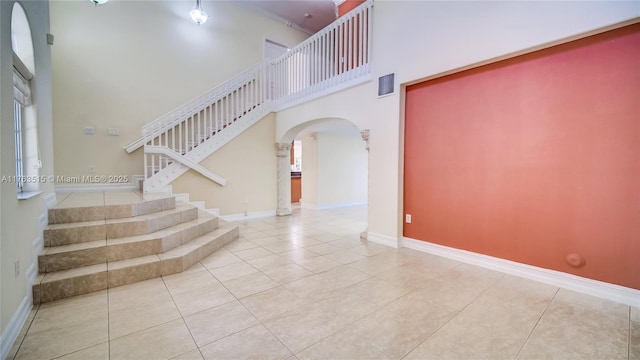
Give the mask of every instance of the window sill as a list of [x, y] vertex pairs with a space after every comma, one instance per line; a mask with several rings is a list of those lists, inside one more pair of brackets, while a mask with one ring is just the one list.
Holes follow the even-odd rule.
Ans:
[[42, 191], [34, 191], [32, 192], [21, 192], [17, 194], [17, 199], [20, 200], [26, 200], [34, 197], [42, 193]]

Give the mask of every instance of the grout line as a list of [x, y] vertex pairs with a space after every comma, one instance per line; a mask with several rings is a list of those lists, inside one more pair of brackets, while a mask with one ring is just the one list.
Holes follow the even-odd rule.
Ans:
[[[422, 341], [414, 347], [401, 358], [404, 359], [414, 351], [426, 341], [433, 336], [445, 326], [466, 309], [475, 301], [484, 294], [503, 278], [505, 274], [501, 274], [498, 278], [488, 285], [485, 289], [472, 299], [462, 308], [453, 315], [446, 321]], [[454, 269], [463, 264], [460, 264], [447, 269], [447, 271]], [[409, 294], [415, 291], [421, 289], [419, 288], [412, 290]], [[431, 279], [427, 279], [427, 281], [436, 280], [432, 278]], [[407, 294], [402, 297], [409, 295]]]
[[[106, 293], [107, 299], [107, 333], [108, 359], [111, 359], [111, 339], [110, 330], [111, 326], [110, 320], [111, 322], [110, 315], [110, 295], [111, 289], [109, 289], [108, 284], [108, 283], [107, 284], [107, 295]], [[107, 282], [108, 282], [108, 270], [107, 271]], [[108, 269], [108, 265], [107, 268]]]
[[627, 344], [628, 352], [628, 360], [631, 360], [631, 330], [632, 332], [631, 325], [632, 327], [631, 320], [631, 306], [629, 306], [629, 319], [628, 338]]
[[535, 324], [531, 329], [525, 340], [516, 354], [515, 358], [517, 359], [520, 355], [525, 346], [528, 342], [530, 340], [531, 336], [539, 324], [542, 318], [550, 306], [560, 290], [558, 287], [553, 296], [547, 305], [538, 318]]
[[[28, 334], [30, 329], [33, 324], [42, 304], [38, 304], [36, 308], [35, 313], [28, 324], [24, 324], [23, 327], [25, 326], [27, 327], [25, 331], [24, 332], [24, 336], [20, 339], [20, 343], [13, 358], [15, 360], [17, 357]], [[22, 328], [21, 331], [22, 333]]]

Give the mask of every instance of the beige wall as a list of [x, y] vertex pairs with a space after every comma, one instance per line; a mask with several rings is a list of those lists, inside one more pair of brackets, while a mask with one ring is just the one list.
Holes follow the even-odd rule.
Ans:
[[275, 212], [276, 205], [277, 175], [276, 148], [273, 140], [275, 136], [275, 114], [270, 114], [205, 159], [200, 164], [227, 180], [227, 185], [223, 187], [190, 170], [172, 183], [173, 193], [190, 193], [190, 201], [205, 201], [206, 208], [219, 208], [221, 215], [231, 215], [269, 211]]
[[[122, 148], [138, 137], [142, 126], [260, 61], [263, 55], [263, 43], [266, 38], [294, 47], [308, 35], [228, 1], [203, 1], [203, 6], [210, 16], [209, 21], [201, 26], [195, 25], [187, 15], [194, 3], [187, 1], [112, 1], [102, 6], [94, 7], [89, 1], [66, 1], [52, 0], [51, 5], [51, 28], [56, 40], [52, 55], [54, 100], [56, 175], [86, 175], [93, 164], [97, 174], [129, 175], [142, 174], [143, 161], [140, 150], [128, 155]], [[111, 127], [119, 128], [121, 136], [108, 136], [106, 130]], [[83, 135], [84, 126], [95, 127], [95, 135]]]
[[[376, 1], [374, 9], [373, 33], [373, 78], [395, 71], [397, 83], [401, 85], [514, 55], [589, 34], [640, 16], [640, 8], [636, 2], [615, 2], [609, 1], [541, 2], [535, 1], [513, 2]], [[290, 129], [312, 119], [335, 117], [352, 121], [361, 129], [370, 129], [369, 176], [369, 238], [396, 244], [402, 233], [402, 166], [403, 100], [401, 87], [392, 95], [380, 98], [375, 97], [377, 81], [373, 81], [278, 113], [276, 140], [282, 140]]]
[[304, 133], [300, 135], [302, 143], [302, 191], [301, 206], [304, 208], [316, 208], [318, 203], [318, 193], [317, 189], [318, 183], [318, 154], [317, 133]]
[[[34, 276], [38, 267], [34, 264], [34, 246], [41, 246], [42, 229], [39, 225], [39, 217], [45, 216], [43, 198], [52, 192], [53, 186], [49, 183], [40, 184], [40, 189], [44, 193], [27, 200], [16, 200], [16, 185], [12, 182], [1, 182], [0, 187], [0, 271], [1, 275], [0, 292], [0, 320], [3, 346], [8, 345], [12, 333], [22, 325], [20, 316], [31, 308], [30, 298], [29, 275]], [[22, 1], [21, 3], [29, 19], [35, 56], [35, 76], [31, 83], [37, 114], [38, 134], [43, 168], [39, 170], [41, 175], [45, 176], [53, 174], [51, 90], [50, 48], [46, 43], [46, 35], [49, 31], [49, 3], [45, 1]], [[14, 1], [0, 1], [0, 176], [15, 176], [15, 165], [13, 108], [11, 30], [11, 15]], [[20, 275], [14, 276], [14, 263], [20, 261]]]
[[327, 208], [367, 202], [367, 180], [368, 154], [365, 148], [365, 144], [357, 130], [346, 132], [336, 132], [326, 131], [302, 135], [303, 170], [302, 187], [303, 196], [302, 201], [303, 206], [307, 208]]
[[348, 133], [318, 132], [318, 207], [329, 207], [359, 203], [367, 202], [367, 182], [368, 154], [365, 148], [365, 144], [359, 133], [356, 129]]

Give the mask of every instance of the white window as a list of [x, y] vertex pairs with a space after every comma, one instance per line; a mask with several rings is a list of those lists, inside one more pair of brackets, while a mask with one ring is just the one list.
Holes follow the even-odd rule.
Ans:
[[25, 182], [26, 176], [25, 172], [24, 141], [25, 141], [24, 134], [25, 108], [31, 105], [31, 95], [29, 79], [31, 78], [31, 74], [24, 66], [14, 53], [14, 69], [13, 74], [14, 96], [14, 119], [15, 141], [16, 175], [15, 182], [19, 193], [25, 191]]

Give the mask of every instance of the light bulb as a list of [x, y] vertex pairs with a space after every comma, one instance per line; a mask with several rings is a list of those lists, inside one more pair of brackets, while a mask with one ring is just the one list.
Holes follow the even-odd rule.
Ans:
[[208, 15], [207, 14], [203, 9], [201, 4], [201, 0], [196, 0], [196, 7], [192, 10], [189, 13], [193, 21], [198, 25], [205, 23], [208, 19]]
[[208, 15], [202, 9], [198, 8], [191, 10], [189, 14], [194, 22], [199, 25], [205, 23], [208, 19]]

